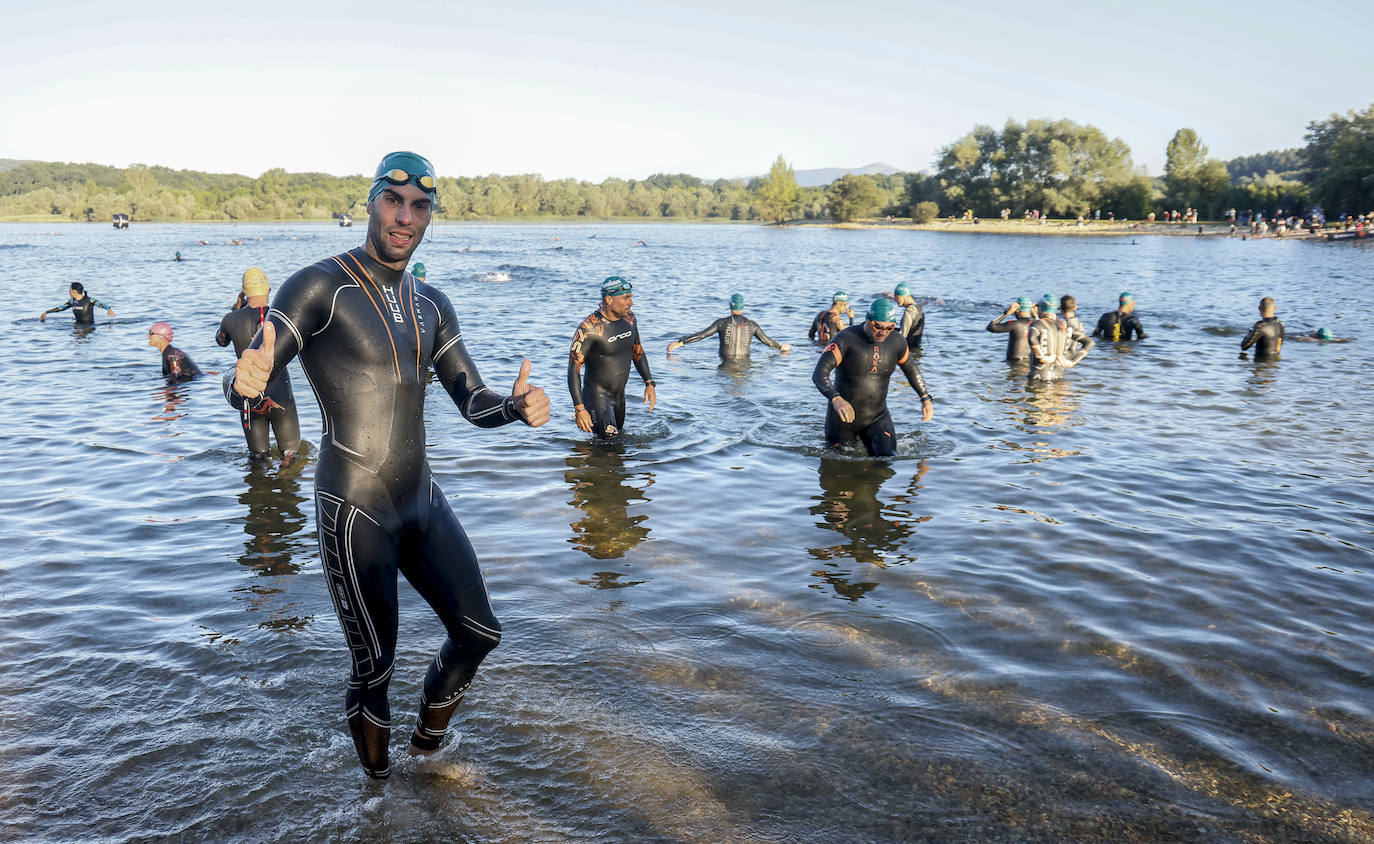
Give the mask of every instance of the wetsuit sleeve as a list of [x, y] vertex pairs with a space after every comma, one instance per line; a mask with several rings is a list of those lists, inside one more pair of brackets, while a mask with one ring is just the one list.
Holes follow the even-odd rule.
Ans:
[[808, 333], [808, 339], [812, 341], [816, 340], [818, 332], [820, 331], [823, 317], [825, 312], [821, 311], [814, 319]]
[[[337, 282], [316, 265], [298, 271], [286, 280], [278, 289], [266, 318], [275, 325], [275, 344], [273, 352], [273, 368], [268, 381], [275, 380], [308, 342], [310, 338], [325, 325], [332, 314]], [[265, 392], [256, 398], [246, 399], [233, 391], [234, 377], [231, 371], [222, 381], [225, 397], [234, 408], [242, 410], [245, 406], [254, 411], [261, 411], [269, 400]], [[258, 349], [262, 346], [263, 335], [260, 329], [245, 349]]]
[[90, 301], [93, 306], [104, 310], [110, 310], [110, 307], [104, 303], [98, 300], [94, 300], [93, 297]]
[[1003, 321], [1007, 315], [1003, 314], [996, 317], [987, 324], [986, 330], [995, 333], [1007, 333], [1015, 323], [1015, 320], [1008, 322]]
[[1099, 319], [1098, 323], [1092, 333], [1092, 336], [1104, 339], [1108, 339], [1108, 323], [1110, 314], [1103, 314]]
[[899, 365], [909, 383], [923, 402], [931, 399], [919, 367], [910, 351], [905, 351]]
[[813, 371], [812, 380], [818, 391], [828, 399], [832, 400], [840, 395], [832, 382], [832, 372], [842, 359], [842, 355], [838, 341], [832, 341], [822, 352]]
[[683, 345], [701, 340], [713, 335], [719, 332], [726, 318], [722, 318], [717, 320], [707, 327], [691, 335], [681, 337], [678, 342]]
[[1255, 323], [1241, 342], [1241, 347], [1242, 351], [1247, 350], [1252, 347], [1258, 338], [1260, 329], [1263, 324], [1262, 320]]
[[781, 345], [769, 337], [757, 323], [753, 323], [753, 336], [760, 340], [763, 344], [777, 351], [781, 351]]
[[215, 341], [219, 346], [224, 347], [228, 345], [231, 341], [227, 329], [227, 325], [228, 314], [222, 320], [215, 336]]
[[652, 383], [653, 379], [649, 367], [647, 355], [645, 355], [641, 342], [637, 322], [632, 325], [633, 335], [633, 349], [632, 358], [635, 366], [643, 381], [647, 383]]
[[567, 377], [569, 392], [575, 407], [583, 404], [582, 392], [581, 373], [582, 366], [593, 342], [593, 338], [588, 330], [586, 320], [578, 327], [571, 344], [568, 365]]
[[1095, 341], [1081, 330], [1071, 329], [1069, 344], [1064, 353], [1065, 358], [1071, 366], [1079, 363], [1095, 346]]
[[519, 416], [514, 409], [512, 397], [500, 395], [485, 386], [475, 364], [466, 350], [454, 309], [446, 296], [435, 289], [427, 294], [435, 300], [439, 314], [431, 360], [436, 376], [467, 420], [478, 427], [494, 428], [516, 420]]
[[60, 312], [69, 309], [73, 306], [73, 302], [69, 301], [44, 312], [50, 314]]
[[1136, 339], [1146, 339], [1146, 335], [1143, 329], [1143, 325], [1138, 317], [1133, 313], [1129, 316], [1127, 328], [1123, 333], [1123, 337], [1130, 338], [1132, 330], [1134, 332]]

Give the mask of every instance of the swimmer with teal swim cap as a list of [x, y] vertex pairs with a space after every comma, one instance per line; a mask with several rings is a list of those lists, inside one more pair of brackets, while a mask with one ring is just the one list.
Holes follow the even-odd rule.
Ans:
[[1315, 335], [1318, 340], [1325, 341], [1329, 341], [1333, 339], [1333, 333], [1329, 328], [1323, 327], [1318, 329]]
[[896, 285], [893, 290], [893, 297], [898, 305], [902, 308], [903, 314], [899, 331], [906, 340], [910, 349], [917, 350], [921, 347], [924, 331], [925, 315], [922, 307], [915, 302], [907, 283], [901, 282]]
[[387, 154], [378, 165], [368, 196], [368, 203], [389, 186], [413, 184], [428, 193], [432, 202], [437, 196], [437, 180], [433, 166], [426, 158], [415, 153], [406, 151], [400, 151]]
[[426, 268], [423, 262], [416, 262], [411, 269], [411, 273], [416, 279], [423, 282], [426, 277]]
[[1006, 310], [993, 318], [986, 326], [986, 330], [993, 333], [1008, 333], [1008, 338], [1005, 359], [1013, 363], [1027, 360], [1031, 354], [1028, 343], [1029, 331], [1033, 315], [1034, 304], [1028, 296], [1020, 296], [1008, 306]]
[[744, 296], [735, 292], [729, 299], [730, 314], [715, 321], [705, 328], [691, 335], [686, 335], [669, 343], [667, 349], [669, 353], [688, 344], [701, 340], [713, 335], [719, 335], [719, 357], [726, 361], [745, 361], [749, 360], [751, 341], [756, 338], [767, 346], [783, 353], [790, 353], [790, 344], [780, 344], [770, 338], [757, 323], [743, 316]]
[[1146, 335], [1140, 320], [1135, 313], [1136, 302], [1132, 293], [1123, 291], [1118, 298], [1119, 305], [1117, 309], [1103, 314], [1091, 335], [1110, 342], [1128, 341], [1134, 339], [1145, 339]]
[[579, 429], [604, 439], [613, 439], [623, 431], [625, 418], [625, 391], [631, 367], [637, 371], [644, 383], [644, 403], [651, 412], [656, 404], [656, 388], [641, 341], [636, 316], [633, 312], [633, 285], [621, 276], [608, 276], [600, 285], [600, 307], [580, 323], [571, 342], [566, 380], [574, 408], [574, 421]]
[[842, 330], [852, 323], [853, 313], [849, 305], [849, 297], [846, 291], [836, 290], [832, 297], [832, 303], [830, 307], [818, 313], [811, 326], [807, 336], [811, 340], [826, 343]]

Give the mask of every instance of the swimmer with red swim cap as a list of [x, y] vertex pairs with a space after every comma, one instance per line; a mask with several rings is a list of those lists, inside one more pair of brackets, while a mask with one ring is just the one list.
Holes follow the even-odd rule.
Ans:
[[192, 380], [203, 374], [191, 358], [179, 349], [171, 345], [174, 334], [173, 328], [167, 322], [155, 322], [148, 331], [148, 345], [157, 348], [161, 354], [162, 362], [162, 373], [170, 385]]

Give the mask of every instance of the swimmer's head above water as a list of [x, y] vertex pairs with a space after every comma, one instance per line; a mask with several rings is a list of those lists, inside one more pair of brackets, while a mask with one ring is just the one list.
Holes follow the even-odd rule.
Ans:
[[1016, 300], [1017, 310], [1018, 314], [1022, 316], [1030, 316], [1033, 308], [1033, 304], [1030, 298], [1025, 296], [1021, 296]]
[[424, 281], [427, 273], [426, 268], [423, 262], [416, 262], [411, 269], [412, 276], [421, 281]]
[[633, 287], [629, 281], [619, 276], [609, 276], [603, 282], [600, 289], [602, 300], [601, 310], [605, 315], [617, 320], [625, 318], [631, 311], [633, 303], [632, 291]]
[[148, 345], [155, 346], [161, 349], [172, 342], [174, 334], [172, 327], [167, 322], [156, 322], [148, 329]]
[[261, 268], [251, 267], [242, 274], [242, 288], [244, 295], [250, 297], [267, 295], [270, 289], [268, 278], [266, 274]]
[[1039, 303], [1039, 309], [1042, 314], [1057, 314], [1059, 310], [1059, 303], [1051, 296], [1047, 294], [1043, 300]]
[[1314, 335], [1318, 340], [1329, 341], [1333, 339], [1333, 333], [1329, 328], [1323, 327], [1317, 330]]
[[893, 290], [893, 295], [899, 298], [911, 295], [909, 287], [905, 282], [903, 282], [896, 285]]
[[389, 269], [403, 271], [411, 256], [419, 245], [430, 223], [436, 202], [436, 179], [433, 168], [428, 160], [412, 152], [391, 152], [379, 163], [368, 197], [367, 207], [369, 218], [365, 248], [372, 258]]
[[1119, 296], [1119, 310], [1128, 313], [1134, 310], [1135, 304], [1135, 298], [1131, 292], [1122, 292]]
[[845, 304], [849, 303], [849, 298], [847, 292], [843, 291], [836, 291], [832, 297], [832, 303]]
[[733, 313], [743, 313], [744, 301], [742, 294], [736, 293], [730, 297], [729, 303], [730, 311]]

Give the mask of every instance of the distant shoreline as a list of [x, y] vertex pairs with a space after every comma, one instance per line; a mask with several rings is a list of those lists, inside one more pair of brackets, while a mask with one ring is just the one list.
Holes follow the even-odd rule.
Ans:
[[[890, 222], [876, 218], [847, 223], [808, 221], [790, 222], [784, 225], [803, 227], [826, 227], [840, 229], [888, 229], [975, 234], [1052, 236], [1118, 237], [1144, 235], [1156, 236], [1227, 237], [1230, 233], [1230, 224], [1213, 222], [1191, 224], [1136, 221], [1085, 221], [1081, 224], [1067, 220], [981, 220], [977, 222], [961, 219], [954, 220], [940, 219], [924, 225], [898, 219]], [[1305, 230], [1287, 231], [1281, 239], [1325, 239], [1327, 230], [1310, 233]], [[1259, 234], [1251, 235], [1247, 227], [1237, 226], [1234, 238], [1260, 238]], [[1263, 239], [1280, 239], [1272, 229], [1264, 235]]]

